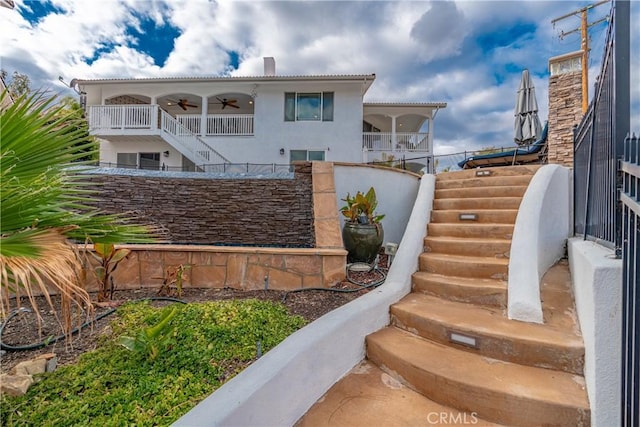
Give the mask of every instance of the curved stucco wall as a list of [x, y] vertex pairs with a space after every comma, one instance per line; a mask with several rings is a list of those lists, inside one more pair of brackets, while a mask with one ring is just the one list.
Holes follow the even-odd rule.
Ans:
[[543, 317], [540, 296], [540, 278], [557, 261], [564, 256], [566, 241], [570, 234], [570, 169], [557, 165], [545, 165], [539, 169], [532, 179], [522, 200], [517, 216], [511, 245], [508, 276], [508, 318], [516, 320], [539, 323], [543, 323]]
[[435, 175], [425, 175], [421, 181], [418, 194], [399, 248], [384, 284], [361, 297], [331, 312], [293, 334], [211, 395], [176, 422], [175, 426], [285, 426], [292, 425], [336, 382], [365, 357], [365, 336], [389, 325], [389, 307], [411, 291], [411, 275], [418, 269], [418, 254], [422, 252], [427, 223], [431, 213], [435, 188]]
[[384, 232], [384, 243], [390, 242], [399, 243], [403, 236], [418, 190], [420, 177], [416, 174], [396, 169], [366, 165], [335, 163], [334, 168], [336, 194], [338, 209], [345, 205], [343, 200], [347, 194], [355, 195], [358, 191], [365, 192], [373, 186], [376, 192], [378, 203], [377, 213], [386, 215], [382, 221]]

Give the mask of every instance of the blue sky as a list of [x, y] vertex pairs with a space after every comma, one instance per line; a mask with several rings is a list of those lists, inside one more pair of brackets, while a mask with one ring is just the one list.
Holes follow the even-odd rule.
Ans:
[[[263, 56], [275, 56], [277, 73], [283, 75], [316, 74], [376, 74], [376, 79], [364, 101], [406, 102], [448, 102], [448, 107], [438, 113], [435, 123], [435, 153], [450, 153], [490, 146], [512, 146], [515, 95], [522, 70], [528, 68], [534, 79], [542, 120], [547, 118], [548, 58], [580, 49], [580, 33], [558, 37], [580, 25], [579, 16], [564, 19], [553, 27], [551, 20], [592, 3], [581, 1], [309, 1], [105, 0], [15, 0], [15, 10], [0, 7], [0, 67], [9, 73], [17, 70], [30, 76], [34, 86], [64, 92], [65, 88], [57, 79], [62, 75], [67, 82], [74, 78], [205, 76], [247, 76], [263, 74]], [[591, 27], [590, 90], [599, 68], [606, 27], [604, 23]], [[635, 114], [640, 110], [640, 80], [634, 71], [632, 89]], [[589, 20], [594, 21], [609, 14], [610, 4], [590, 10]], [[640, 22], [640, 2], [632, 1], [633, 22]], [[635, 70], [640, 69], [640, 59], [634, 55]], [[634, 50], [640, 45], [635, 35]]]

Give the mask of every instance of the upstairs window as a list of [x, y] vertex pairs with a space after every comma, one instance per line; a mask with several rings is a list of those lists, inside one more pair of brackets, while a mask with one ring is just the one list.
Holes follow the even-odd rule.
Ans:
[[333, 121], [333, 106], [334, 92], [329, 92], [305, 93], [285, 92], [285, 121]]

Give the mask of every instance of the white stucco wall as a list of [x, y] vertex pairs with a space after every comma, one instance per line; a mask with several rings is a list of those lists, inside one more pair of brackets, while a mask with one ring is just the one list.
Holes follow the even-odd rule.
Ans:
[[568, 244], [569, 260], [577, 313], [585, 346], [585, 379], [591, 407], [591, 425], [596, 427], [620, 426], [621, 349], [622, 323], [621, 313], [622, 295], [622, 261], [614, 258], [613, 251], [590, 241], [585, 241], [581, 238], [570, 238]]
[[[164, 164], [169, 167], [178, 168], [182, 166], [182, 154], [166, 142], [149, 142], [133, 141], [111, 142], [100, 139], [100, 162], [117, 164], [117, 153], [145, 153], [156, 152], [160, 153], [160, 166]], [[169, 155], [167, 158], [163, 153], [169, 150]]]
[[[102, 105], [105, 99], [128, 94], [148, 97], [153, 101], [160, 97], [178, 93], [187, 93], [207, 99], [221, 93], [255, 94], [254, 107], [254, 136], [228, 136], [202, 137], [210, 146], [233, 163], [288, 164], [290, 159], [289, 155], [291, 149], [317, 150], [325, 151], [325, 161], [362, 162], [363, 80], [349, 80], [321, 81], [305, 80], [291, 81], [229, 82], [156, 82], [114, 83], [86, 86], [88, 105]], [[284, 122], [284, 92], [334, 92], [334, 108], [333, 121], [308, 121]], [[115, 148], [109, 147], [104, 152], [103, 162], [115, 162]], [[133, 137], [129, 143], [132, 149], [137, 148]], [[209, 114], [215, 114], [217, 110], [209, 106]], [[200, 114], [199, 109], [194, 109], [187, 113]], [[280, 154], [281, 147], [285, 150], [285, 155]], [[239, 110], [235, 113], [251, 113]]]
[[389, 306], [411, 291], [411, 275], [418, 269], [418, 256], [422, 251], [427, 222], [430, 218], [435, 188], [435, 176], [427, 175], [422, 178], [418, 196], [397, 254], [384, 284], [363, 296], [331, 312], [295, 333], [224, 385], [176, 422], [175, 426], [291, 426], [336, 382], [365, 357], [365, 336], [389, 325]]
[[[279, 85], [274, 84], [261, 86], [255, 101], [255, 110], [254, 141], [239, 141], [237, 146], [212, 145], [216, 149], [220, 148], [220, 152], [231, 160], [237, 158], [256, 163], [289, 163], [289, 153], [291, 149], [319, 150], [325, 152], [325, 160], [330, 161], [360, 162], [362, 157], [362, 122], [363, 100], [361, 83], [347, 82], [296, 82], [295, 84]], [[284, 92], [322, 92], [324, 91], [334, 92], [334, 108], [333, 121], [300, 121], [288, 122], [284, 121]], [[285, 151], [284, 157], [278, 153], [282, 147]], [[247, 143], [253, 144], [247, 152]]]
[[353, 197], [358, 191], [367, 192], [372, 185], [376, 192], [378, 203], [377, 213], [386, 215], [382, 222], [384, 233], [384, 243], [390, 242], [399, 243], [404, 233], [407, 222], [418, 191], [420, 178], [415, 174], [405, 172], [401, 170], [395, 169], [362, 165], [334, 164], [335, 185], [338, 209], [345, 204], [343, 200], [349, 192]]
[[525, 193], [518, 211], [511, 244], [508, 274], [508, 318], [516, 320], [539, 323], [543, 323], [543, 318], [540, 294], [540, 281], [545, 272], [556, 262], [564, 256], [566, 240], [570, 234], [571, 195], [570, 188], [570, 169], [557, 165], [545, 165], [538, 170], [532, 179]]

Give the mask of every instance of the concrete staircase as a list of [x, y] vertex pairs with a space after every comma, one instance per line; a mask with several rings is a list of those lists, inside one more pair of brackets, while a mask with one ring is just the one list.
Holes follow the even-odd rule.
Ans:
[[391, 307], [391, 325], [366, 337], [367, 359], [340, 381], [297, 422], [301, 426], [349, 426], [372, 425], [399, 426], [428, 425], [472, 425], [585, 426], [590, 424], [590, 410], [583, 377], [584, 346], [575, 317], [568, 267], [563, 261], [551, 268], [543, 278], [541, 288], [545, 324], [532, 324], [508, 320], [506, 316], [508, 259], [512, 233], [521, 198], [538, 166], [516, 166], [444, 173], [437, 176], [433, 215], [419, 260], [419, 271], [413, 275], [413, 292]]

